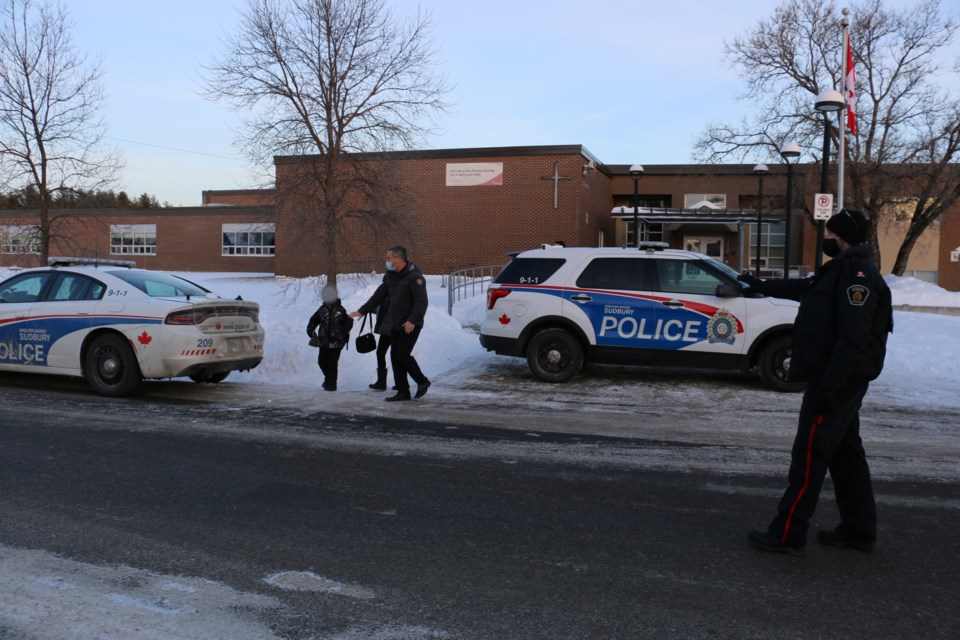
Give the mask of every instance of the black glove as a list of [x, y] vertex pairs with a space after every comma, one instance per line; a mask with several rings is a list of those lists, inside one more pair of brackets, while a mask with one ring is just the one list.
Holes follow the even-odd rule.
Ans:
[[834, 400], [832, 396], [821, 391], [818, 394], [816, 406], [817, 415], [825, 417], [831, 415], [834, 409]]
[[763, 294], [766, 283], [765, 281], [749, 273], [745, 273], [738, 275], [738, 280], [747, 285], [746, 292], [750, 294]]

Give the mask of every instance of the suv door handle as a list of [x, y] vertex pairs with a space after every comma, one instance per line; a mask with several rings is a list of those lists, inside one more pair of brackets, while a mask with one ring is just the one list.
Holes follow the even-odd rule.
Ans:
[[582, 294], [571, 296], [571, 301], [582, 302], [588, 302], [592, 301], [592, 297]]
[[670, 300], [662, 302], [662, 306], [675, 307], [683, 307], [684, 303], [678, 300]]

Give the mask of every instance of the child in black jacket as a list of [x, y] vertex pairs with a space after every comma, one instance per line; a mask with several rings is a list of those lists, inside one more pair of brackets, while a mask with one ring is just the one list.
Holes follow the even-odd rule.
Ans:
[[311, 338], [311, 344], [319, 345], [318, 364], [324, 376], [323, 389], [329, 391], [335, 391], [337, 387], [338, 364], [342, 348], [348, 344], [350, 331], [353, 325], [353, 320], [342, 305], [336, 287], [326, 286], [322, 291], [323, 303], [311, 317], [307, 326], [307, 333]]

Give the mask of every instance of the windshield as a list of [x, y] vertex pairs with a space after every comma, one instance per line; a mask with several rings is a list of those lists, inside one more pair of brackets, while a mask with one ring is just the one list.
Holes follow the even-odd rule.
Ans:
[[202, 287], [177, 276], [164, 273], [140, 270], [119, 270], [107, 272], [153, 297], [207, 297], [211, 292]]
[[728, 265], [713, 258], [704, 256], [702, 259], [719, 272], [726, 276], [741, 288], [746, 288], [745, 284], [738, 280], [739, 273]]

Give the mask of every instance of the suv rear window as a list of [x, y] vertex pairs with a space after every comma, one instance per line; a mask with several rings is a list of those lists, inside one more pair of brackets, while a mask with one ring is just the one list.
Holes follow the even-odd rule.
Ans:
[[499, 284], [542, 284], [558, 270], [566, 261], [562, 258], [521, 258], [517, 257], [506, 266], [492, 282]]
[[654, 290], [655, 274], [652, 268], [652, 261], [644, 258], [611, 258], [605, 257], [592, 260], [577, 279], [576, 285], [580, 288], [646, 291]]

